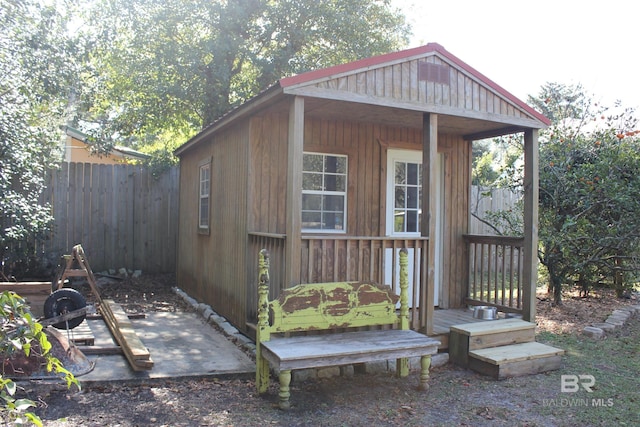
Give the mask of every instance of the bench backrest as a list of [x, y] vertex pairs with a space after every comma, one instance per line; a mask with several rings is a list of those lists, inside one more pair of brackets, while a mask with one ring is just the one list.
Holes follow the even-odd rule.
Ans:
[[[268, 302], [269, 276], [268, 272], [269, 264], [268, 254], [266, 250], [261, 250], [259, 258], [258, 310], [257, 341], [268, 341], [271, 333], [323, 330], [368, 326], [393, 325], [403, 329], [408, 329], [408, 313], [407, 294], [408, 282], [406, 249], [400, 252], [400, 282], [401, 296], [396, 295], [389, 286], [383, 286], [373, 283], [349, 282], [339, 282], [298, 285], [281, 291], [277, 299]], [[401, 304], [400, 314], [396, 314], [396, 306], [399, 300]]]

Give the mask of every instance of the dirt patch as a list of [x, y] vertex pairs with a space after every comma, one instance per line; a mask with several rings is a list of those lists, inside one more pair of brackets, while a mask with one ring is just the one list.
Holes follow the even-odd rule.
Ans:
[[604, 288], [600, 288], [593, 291], [586, 297], [580, 297], [580, 289], [576, 288], [563, 293], [562, 305], [558, 306], [553, 304], [551, 299], [543, 292], [539, 292], [538, 296], [537, 313], [536, 319], [539, 332], [550, 332], [555, 334], [570, 333], [578, 333], [591, 324], [602, 322], [616, 309], [631, 305], [636, 305], [640, 303], [636, 293], [630, 298], [617, 298], [614, 291]]
[[[30, 384], [24, 393], [40, 403], [37, 412], [47, 426], [233, 426], [275, 425], [280, 426], [453, 426], [561, 426], [584, 425], [583, 421], [573, 419], [571, 410], [548, 407], [547, 402], [561, 399], [559, 373], [554, 372], [496, 382], [473, 372], [448, 365], [432, 369], [429, 389], [426, 393], [417, 390], [419, 372], [414, 370], [408, 379], [399, 379], [390, 374], [370, 374], [292, 382], [292, 410], [284, 412], [277, 409], [278, 391], [277, 380], [272, 380], [268, 393], [257, 397], [253, 381], [241, 380], [220, 381], [213, 378], [198, 380], [171, 381], [138, 386], [112, 385], [76, 392]], [[620, 300], [602, 291], [589, 298], [579, 298], [571, 292], [567, 293], [563, 307], [553, 307], [542, 295], [538, 305], [538, 331], [558, 334], [578, 334], [587, 324], [604, 320], [610, 312], [621, 306], [640, 303], [637, 299]], [[182, 300], [170, 289], [174, 284], [171, 276], [153, 276], [101, 284], [101, 295], [119, 302], [128, 312], [189, 310]], [[640, 336], [640, 322], [635, 318], [632, 330]], [[611, 362], [601, 361], [596, 366]]]

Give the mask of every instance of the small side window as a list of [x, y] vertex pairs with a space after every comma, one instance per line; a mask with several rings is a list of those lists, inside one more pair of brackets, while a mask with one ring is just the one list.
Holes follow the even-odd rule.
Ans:
[[199, 199], [198, 212], [198, 231], [201, 233], [208, 234], [210, 225], [210, 204], [211, 182], [211, 161], [209, 158], [206, 162], [202, 162], [199, 166], [199, 194], [198, 201]]
[[304, 153], [303, 158], [302, 211], [302, 227], [303, 231], [337, 232], [342, 233], [346, 232], [347, 184], [347, 156], [316, 153]]

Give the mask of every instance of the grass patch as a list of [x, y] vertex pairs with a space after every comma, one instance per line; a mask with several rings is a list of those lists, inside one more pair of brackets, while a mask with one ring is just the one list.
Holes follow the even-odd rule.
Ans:
[[[542, 395], [543, 403], [541, 410], [553, 416], [566, 425], [604, 426], [617, 425], [640, 425], [640, 382], [637, 377], [640, 370], [640, 319], [635, 318], [614, 334], [610, 334], [606, 339], [598, 341], [575, 334], [555, 334], [544, 332], [538, 335], [538, 340], [566, 350], [564, 365], [560, 373], [564, 375], [591, 375], [595, 381], [590, 392], [582, 387], [576, 392], [562, 392], [560, 383], [557, 393], [547, 398]], [[590, 378], [582, 378], [585, 385], [589, 386]], [[567, 390], [576, 388], [567, 383]]]

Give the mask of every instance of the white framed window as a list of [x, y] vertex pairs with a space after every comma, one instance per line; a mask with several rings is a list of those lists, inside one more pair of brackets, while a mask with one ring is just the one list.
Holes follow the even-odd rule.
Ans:
[[422, 212], [422, 153], [418, 151], [398, 150], [388, 150], [388, 179], [387, 204], [388, 208], [387, 217], [387, 235], [401, 235], [414, 236], [420, 234], [420, 228]]
[[347, 156], [343, 155], [316, 153], [303, 153], [302, 211], [302, 231], [338, 232], [343, 234], [346, 230], [347, 198]]
[[198, 213], [198, 228], [199, 232], [209, 233], [210, 223], [210, 204], [211, 182], [211, 160], [207, 159], [199, 164], [199, 168]]

